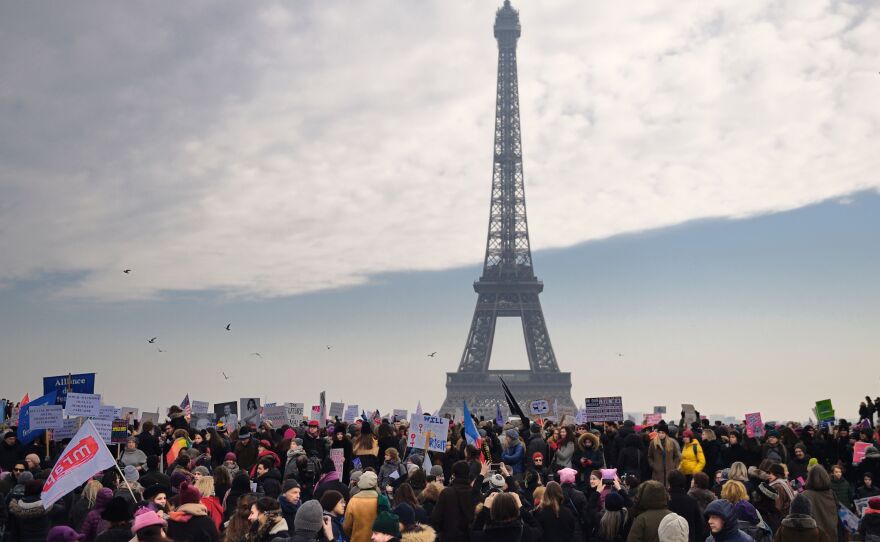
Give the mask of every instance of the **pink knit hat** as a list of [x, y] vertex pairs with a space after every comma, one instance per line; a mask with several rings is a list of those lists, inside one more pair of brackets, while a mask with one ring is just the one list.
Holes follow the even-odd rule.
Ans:
[[142, 508], [136, 512], [132, 528], [132, 533], [135, 534], [140, 530], [144, 528], [156, 525], [161, 525], [163, 528], [167, 526], [167, 522], [164, 520], [155, 512], [146, 508]]
[[577, 471], [571, 468], [565, 468], [558, 471], [560, 483], [574, 483], [577, 475]]

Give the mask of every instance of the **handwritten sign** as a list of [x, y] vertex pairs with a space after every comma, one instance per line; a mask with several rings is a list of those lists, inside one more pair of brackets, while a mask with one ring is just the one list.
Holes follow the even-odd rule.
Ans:
[[749, 413], [745, 414], [746, 431], [749, 438], [755, 438], [762, 437], [764, 433], [764, 426], [760, 412], [753, 413]]
[[61, 427], [54, 430], [53, 435], [54, 440], [59, 441], [66, 439], [72, 439], [77, 433], [80, 424], [77, 418], [64, 419]]
[[[113, 422], [112, 419], [93, 419], [92, 422], [94, 426], [98, 433], [107, 445], [112, 444], [112, 426]], [[68, 394], [68, 404], [70, 399]]]
[[853, 447], [853, 459], [852, 463], [855, 465], [860, 463], [864, 460], [867, 448], [871, 446], [872, 444], [868, 442], [856, 442]]
[[588, 422], [618, 422], [624, 420], [622, 401], [622, 397], [617, 396], [605, 397], [587, 398], [585, 401], [585, 409]]
[[410, 429], [407, 441], [408, 447], [424, 450], [440, 452], [446, 452], [446, 442], [448, 437], [449, 419], [426, 415], [420, 416], [412, 415], [410, 422]]
[[262, 416], [264, 421], [270, 421], [275, 428], [279, 428], [288, 423], [288, 408], [283, 405], [279, 406], [267, 406], [263, 408], [263, 414]]
[[100, 408], [101, 394], [89, 394], [83, 393], [71, 392], [67, 394], [65, 411], [68, 416], [74, 417], [78, 416], [91, 417], [98, 417]]
[[342, 419], [344, 413], [344, 409], [345, 405], [341, 402], [331, 402], [329, 410], [329, 417], [334, 420], [337, 418]]
[[59, 404], [49, 404], [45, 405], [39, 405], [30, 407], [29, 411], [30, 425], [30, 430], [47, 429], [57, 429], [63, 427], [63, 419], [62, 406]]
[[313, 405], [311, 408], [310, 421], [315, 421], [322, 422], [321, 418], [322, 416], [322, 410], [320, 405]]
[[209, 402], [205, 401], [197, 401], [193, 400], [191, 403], [192, 413], [197, 414], [203, 414], [209, 412]]
[[550, 406], [548, 401], [543, 399], [542, 399], [529, 402], [530, 414], [537, 415], [544, 415], [550, 412]]
[[654, 413], [650, 414], [645, 414], [644, 425], [653, 426], [659, 424], [662, 419], [663, 414], [659, 413]]
[[349, 404], [346, 408], [344, 414], [343, 420], [349, 424], [353, 424], [359, 415], [359, 405], [355, 404]]
[[344, 449], [340, 448], [331, 448], [330, 453], [330, 457], [334, 465], [335, 471], [341, 476], [343, 471], [344, 465]]
[[304, 418], [304, 403], [285, 403], [285, 407], [287, 408], [288, 424], [294, 427], [299, 426], [302, 422]]
[[121, 418], [121, 409], [111, 405], [102, 405], [99, 409], [97, 417], [99, 419], [103, 419], [112, 420]]
[[394, 420], [406, 420], [408, 417], [408, 411], [405, 409], [394, 409], [393, 412], [393, 416]]

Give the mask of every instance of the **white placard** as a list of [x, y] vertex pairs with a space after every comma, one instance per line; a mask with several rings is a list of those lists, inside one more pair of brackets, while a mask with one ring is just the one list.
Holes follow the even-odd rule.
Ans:
[[530, 414], [535, 415], [544, 415], [550, 413], [550, 405], [548, 401], [543, 399], [532, 401], [529, 404], [530, 410]]
[[106, 419], [101, 418], [97, 419], [93, 419], [92, 422], [101, 437], [108, 446], [111, 444], [112, 425], [113, 421], [112, 419]]
[[288, 424], [294, 427], [300, 426], [304, 418], [304, 403], [284, 403], [287, 410]]
[[408, 417], [408, 413], [407, 409], [393, 409], [393, 416], [396, 422], [397, 421], [402, 420], [406, 420]]
[[149, 421], [154, 424], [158, 424], [159, 416], [159, 412], [143, 412], [140, 419], [140, 423], [142, 426], [145, 422]]
[[191, 402], [192, 413], [197, 414], [204, 414], [209, 412], [209, 402], [205, 401], [195, 401], [195, 400]]
[[355, 404], [350, 404], [346, 407], [343, 420], [349, 424], [353, 424], [359, 415], [359, 405]]
[[54, 430], [63, 426], [63, 420], [62, 405], [58, 404], [51, 404], [47, 405], [41, 405], [33, 406], [28, 409], [29, 417], [29, 430], [50, 429]]
[[283, 406], [278, 406], [264, 407], [262, 416], [264, 421], [269, 420], [275, 428], [279, 428], [288, 423], [288, 410], [286, 406], [282, 405]]
[[578, 425], [582, 425], [588, 423], [586, 409], [579, 409], [577, 410], [576, 419], [576, 424]]
[[310, 421], [317, 421], [320, 423], [322, 422], [321, 417], [321, 405], [312, 405], [310, 413]]
[[55, 441], [60, 441], [66, 439], [72, 439], [76, 434], [79, 428], [79, 420], [76, 418], [72, 418], [63, 420], [62, 426], [53, 432], [53, 437]]
[[410, 429], [407, 441], [407, 445], [412, 448], [440, 452], [446, 452], [446, 442], [448, 435], [449, 423], [448, 419], [425, 415], [421, 416], [412, 415], [410, 422]]
[[108, 420], [120, 419], [121, 415], [121, 409], [111, 405], [102, 405], [99, 409], [97, 419], [110, 419]]
[[330, 457], [333, 462], [336, 471], [341, 477], [344, 467], [344, 448], [331, 448], [330, 451]]
[[342, 418], [344, 414], [344, 410], [345, 404], [341, 402], [331, 402], [329, 410], [329, 417], [334, 420], [337, 418]]
[[67, 395], [65, 412], [67, 416], [74, 417], [80, 416], [89, 417], [98, 417], [101, 404], [101, 394], [86, 394], [73, 392], [69, 392]]

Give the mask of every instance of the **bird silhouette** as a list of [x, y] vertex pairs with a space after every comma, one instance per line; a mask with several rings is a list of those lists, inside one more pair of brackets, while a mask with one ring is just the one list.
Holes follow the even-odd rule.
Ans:
[[617, 352], [618, 357], [623, 357], [623, 354], [618, 352], [618, 354]]
[[229, 378], [226, 374], [225, 372], [221, 372], [222, 376], [226, 379], [224, 380], [229, 380]]
[[329, 350], [333, 347], [331, 345], [327, 345], [326, 348], [328, 350]]
[[148, 343], [153, 344], [158, 338], [159, 337], [154, 337], [150, 339], [149, 338]]
[[261, 358], [262, 356], [259, 352], [255, 352], [250, 355], [256, 356]]
[[133, 270], [129, 269], [126, 269], [124, 270], [123, 271], [124, 274], [128, 274]]
[[160, 349], [162, 348], [157, 347], [158, 352], [163, 353], [167, 352], [165, 351], [167, 350]]
[[433, 357], [431, 358], [435, 357], [438, 352], [434, 351], [436, 352], [433, 352], [429, 354], [428, 353], [428, 357]]
[[231, 323], [230, 323], [224, 328], [228, 331], [231, 331]]

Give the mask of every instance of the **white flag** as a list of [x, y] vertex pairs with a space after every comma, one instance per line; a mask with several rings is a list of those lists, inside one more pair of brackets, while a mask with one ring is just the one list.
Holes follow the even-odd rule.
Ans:
[[44, 508], [48, 510], [51, 506], [65, 495], [81, 485], [97, 473], [115, 466], [115, 461], [93, 424], [91, 420], [86, 420], [64, 451], [56, 463], [43, 487], [41, 497]]
[[422, 407], [420, 402], [419, 400], [417, 407], [415, 415], [418, 416], [422, 416], [423, 414], [423, 412]]
[[426, 473], [430, 473], [430, 471], [432, 467], [432, 463], [429, 456], [428, 452], [426, 451], [423, 462], [422, 467], [422, 468]]

